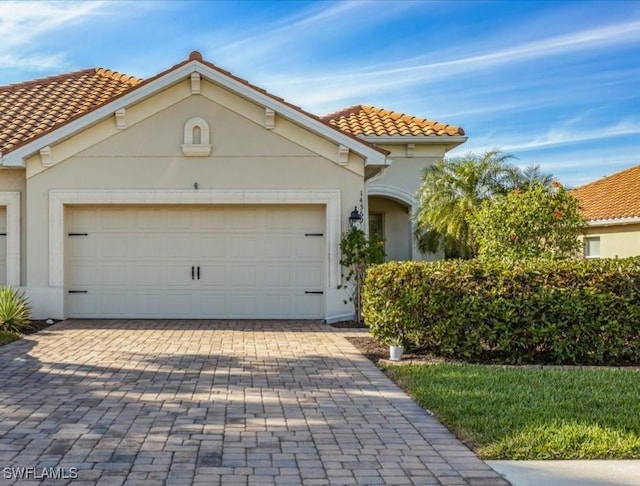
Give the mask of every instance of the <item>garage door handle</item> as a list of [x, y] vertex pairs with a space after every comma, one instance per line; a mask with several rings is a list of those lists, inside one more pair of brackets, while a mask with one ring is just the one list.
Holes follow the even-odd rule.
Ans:
[[200, 280], [200, 266], [197, 266], [197, 279]]
[[68, 293], [71, 294], [85, 294], [89, 292], [86, 290], [69, 290]]
[[191, 272], [192, 280], [194, 280], [194, 276], [195, 268], [193, 265], [191, 268]]
[[305, 294], [324, 294], [324, 292], [322, 291], [305, 291]]

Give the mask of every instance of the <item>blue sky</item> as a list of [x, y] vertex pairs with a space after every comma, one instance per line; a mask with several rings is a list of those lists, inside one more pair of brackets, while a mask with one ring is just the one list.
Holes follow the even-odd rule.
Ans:
[[451, 156], [497, 148], [516, 156], [518, 165], [537, 164], [567, 184], [576, 186], [640, 163], [640, 1], [597, 1], [403, 2], [366, 1], [334, 2], [152, 2], [50, 2], [0, 2], [0, 81], [2, 85], [89, 67], [104, 67], [145, 78], [185, 59], [191, 50], [199, 50], [208, 60], [320, 116], [354, 104], [369, 104], [462, 126], [470, 139]]

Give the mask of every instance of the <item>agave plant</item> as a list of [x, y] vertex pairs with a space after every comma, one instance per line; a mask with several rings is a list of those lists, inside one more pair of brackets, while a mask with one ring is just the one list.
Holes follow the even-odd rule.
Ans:
[[14, 332], [20, 332], [30, 324], [31, 309], [24, 293], [18, 289], [15, 289], [9, 286], [2, 286], [0, 289], [0, 330]]

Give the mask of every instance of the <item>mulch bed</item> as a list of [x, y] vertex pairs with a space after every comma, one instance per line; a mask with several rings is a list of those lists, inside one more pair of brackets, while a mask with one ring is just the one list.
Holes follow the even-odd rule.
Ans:
[[52, 324], [48, 324], [43, 320], [32, 320], [29, 326], [23, 330], [22, 329], [22, 334], [27, 335], [36, 333], [49, 327], [61, 321], [59, 320], [54, 320]]

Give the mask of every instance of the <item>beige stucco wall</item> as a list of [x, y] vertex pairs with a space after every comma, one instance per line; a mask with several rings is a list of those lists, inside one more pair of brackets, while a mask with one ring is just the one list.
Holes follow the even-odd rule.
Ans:
[[[399, 229], [398, 233], [385, 231], [389, 247], [388, 253], [389, 259], [437, 260], [443, 258], [443, 254], [423, 254], [417, 249], [413, 235], [410, 220], [414, 210], [415, 194], [419, 187], [424, 169], [444, 158], [446, 151], [446, 146], [437, 144], [417, 145], [413, 148], [414, 154], [411, 158], [406, 155], [407, 148], [406, 144], [381, 144], [380, 146], [390, 151], [389, 157], [392, 161], [391, 165], [385, 169], [382, 175], [371, 180], [367, 185], [369, 204], [375, 201], [375, 210], [369, 205], [368, 212], [385, 212], [385, 219], [389, 219], [395, 227]], [[406, 233], [404, 226], [399, 224], [402, 218], [406, 219]], [[406, 205], [407, 211], [398, 209], [402, 205]], [[407, 247], [411, 243], [411, 251], [402, 249]], [[388, 200], [384, 204], [381, 200], [382, 196]], [[411, 242], [407, 241], [409, 237], [400, 235], [411, 235]], [[388, 216], [384, 208], [390, 211]], [[395, 204], [400, 201], [400, 205]]]
[[[341, 194], [342, 230], [347, 226], [348, 209], [358, 204], [363, 186], [364, 160], [351, 152], [347, 166], [337, 165], [338, 145], [281, 118], [276, 117], [276, 127], [271, 130], [263, 128], [265, 109], [203, 81], [202, 95], [190, 95], [189, 84], [183, 83], [127, 109], [127, 129], [116, 131], [114, 120], [109, 119], [52, 148], [55, 165], [43, 170], [39, 155], [27, 160], [27, 232], [27, 281], [30, 288], [46, 288], [49, 283], [48, 247], [49, 191], [59, 189], [192, 189], [197, 181], [200, 190], [231, 189], [339, 189]], [[204, 118], [210, 125], [212, 152], [210, 157], [184, 157], [181, 150], [184, 123], [192, 117]], [[326, 310], [330, 314], [343, 310], [341, 304]], [[327, 301], [342, 302], [341, 295]]]
[[640, 255], [640, 224], [632, 224], [628, 225], [592, 227], [587, 229], [586, 236], [596, 236], [600, 237], [600, 245], [601, 257], [605, 258], [621, 258]]
[[376, 178], [368, 184], [369, 188], [373, 189], [378, 186], [391, 186], [400, 188], [413, 196], [419, 187], [422, 173], [425, 168], [442, 159], [445, 155], [446, 146], [431, 144], [426, 146], [416, 146], [414, 149], [414, 157], [406, 157], [406, 145], [379, 145], [383, 148], [390, 151], [389, 157], [392, 161], [392, 164], [384, 170], [382, 177]]
[[[26, 200], [25, 195], [26, 187], [25, 170], [21, 168], [17, 169], [0, 168], [0, 191], [20, 192], [20, 209], [21, 221], [24, 222], [26, 218]], [[26, 249], [25, 245], [26, 239], [26, 228], [24, 224], [21, 224], [20, 250], [21, 260], [20, 269], [21, 267], [21, 281], [24, 282], [26, 277]]]

